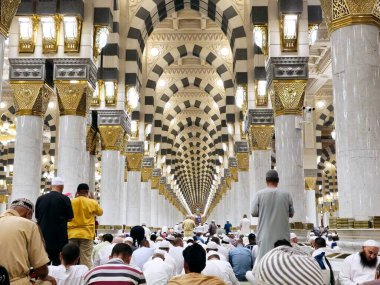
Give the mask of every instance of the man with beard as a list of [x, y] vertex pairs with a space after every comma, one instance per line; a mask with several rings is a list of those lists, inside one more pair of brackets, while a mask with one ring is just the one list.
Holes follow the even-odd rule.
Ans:
[[346, 258], [343, 265], [339, 275], [339, 280], [342, 285], [352, 285], [361, 284], [365, 282], [373, 280], [375, 275], [376, 269], [379, 263], [378, 255], [379, 251], [379, 245], [376, 241], [372, 240], [367, 240], [363, 245], [362, 251], [351, 255]]

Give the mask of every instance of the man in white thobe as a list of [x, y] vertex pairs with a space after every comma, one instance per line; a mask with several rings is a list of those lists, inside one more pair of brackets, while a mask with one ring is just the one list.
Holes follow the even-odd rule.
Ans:
[[244, 214], [242, 219], [240, 223], [240, 234], [245, 235], [243, 236], [248, 236], [250, 234], [251, 230], [250, 228], [251, 224], [250, 220], [248, 219], [246, 214]]
[[143, 271], [147, 284], [152, 285], [166, 285], [173, 276], [173, 274], [171, 266], [165, 262], [165, 251], [160, 250], [156, 248], [153, 255], [151, 260], [145, 263], [143, 267]]
[[351, 255], [346, 258], [343, 265], [339, 275], [339, 280], [341, 285], [352, 285], [361, 284], [368, 281], [374, 280], [377, 267], [380, 261], [378, 258], [379, 249], [379, 245], [376, 241], [372, 240], [367, 240], [363, 245], [362, 251]]
[[269, 251], [274, 248], [274, 243], [279, 240], [285, 240], [289, 241], [290, 237], [289, 220], [294, 214], [293, 201], [291, 196], [288, 192], [278, 189], [279, 178], [276, 170], [269, 170], [266, 175], [267, 188], [258, 191], [251, 207], [251, 213], [252, 217], [258, 217], [257, 238], [259, 250], [256, 262], [257, 262]]
[[207, 254], [207, 258], [206, 265], [205, 269], [201, 273], [208, 276], [213, 276], [217, 277], [221, 279], [228, 285], [237, 285], [240, 283], [237, 279], [229, 262], [221, 260], [220, 258], [220, 254], [218, 252], [214, 251], [209, 251]]

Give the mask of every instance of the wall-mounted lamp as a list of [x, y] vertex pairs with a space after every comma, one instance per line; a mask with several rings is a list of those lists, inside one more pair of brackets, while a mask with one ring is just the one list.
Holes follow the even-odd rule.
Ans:
[[252, 6], [251, 13], [251, 21], [253, 32], [253, 37], [255, 45], [259, 48], [264, 55], [268, 55], [268, 7], [266, 6]]
[[268, 93], [267, 89], [266, 72], [265, 67], [255, 67], [254, 72], [254, 78], [255, 78], [254, 82], [255, 96], [256, 106], [259, 107], [267, 107], [268, 105]]
[[322, 11], [321, 6], [315, 5], [312, 5], [308, 6], [308, 23], [309, 41], [309, 45], [313, 45], [317, 39], [319, 26], [322, 22], [323, 18], [322, 17]]
[[94, 29], [93, 55], [95, 60], [96, 60], [107, 43], [109, 34], [112, 30], [111, 28], [113, 24], [113, 17], [110, 8], [103, 7], [101, 8], [96, 7], [94, 10], [94, 19], [93, 23]]
[[291, 0], [293, 1], [285, 0], [279, 0], [280, 22], [280, 29], [281, 45], [282, 51], [289, 52], [297, 52], [298, 48], [298, 27], [300, 15], [303, 11], [303, 0]]
[[110, 81], [99, 81], [100, 83], [100, 91], [102, 96], [100, 97], [104, 98], [105, 104], [107, 106], [115, 106], [116, 104], [117, 98], [117, 94], [118, 86], [117, 81], [113, 80], [108, 80]]
[[134, 139], [138, 138], [139, 132], [139, 121], [133, 120], [131, 122], [131, 138], [135, 138]]
[[97, 81], [96, 84], [96, 86], [94, 91], [92, 95], [91, 104], [91, 106], [95, 107], [99, 107], [100, 105], [101, 100], [100, 91], [99, 81]]
[[139, 102], [139, 97], [140, 97], [136, 87], [134, 86], [126, 86], [126, 109], [130, 112], [138, 106]]
[[237, 86], [235, 97], [235, 103], [238, 108], [241, 109], [243, 108], [246, 98], [246, 91], [244, 87], [242, 86]]
[[79, 52], [80, 48], [81, 35], [82, 19], [81, 17], [77, 16], [64, 16], [63, 18], [64, 40], [64, 52], [67, 53]]
[[19, 41], [18, 46], [20, 54], [21, 53], [33, 53], [35, 48], [37, 29], [38, 25], [38, 21], [37, 17], [33, 16], [28, 16], [26, 17], [19, 17], [18, 21], [19, 23]]
[[51, 16], [45, 16], [41, 17], [42, 35], [42, 45], [43, 53], [56, 53], [58, 48], [58, 40], [60, 23], [60, 19], [59, 15], [55, 15]]

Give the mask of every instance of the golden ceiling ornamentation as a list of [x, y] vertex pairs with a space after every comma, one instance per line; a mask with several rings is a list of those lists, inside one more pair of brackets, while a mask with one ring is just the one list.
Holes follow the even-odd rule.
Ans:
[[13, 19], [16, 13], [21, 0], [3, 0], [1, 1], [0, 2], [0, 34], [7, 38], [8, 36], [9, 29]]

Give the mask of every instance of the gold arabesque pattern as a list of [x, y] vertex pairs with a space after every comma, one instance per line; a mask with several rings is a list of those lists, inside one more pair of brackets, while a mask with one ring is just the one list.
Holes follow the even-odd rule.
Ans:
[[4, 0], [0, 1], [0, 34], [1, 34], [5, 37], [7, 37], [12, 20], [16, 12], [21, 1], [22, 0]]
[[68, 82], [59, 81], [55, 83], [57, 91], [60, 114], [61, 116], [66, 115], [86, 116], [90, 105], [93, 90], [92, 89], [87, 82], [84, 81], [76, 83], [72, 83]]
[[112, 125], [110, 126], [106, 125], [104, 126], [99, 126], [99, 131], [101, 139], [102, 145], [102, 150], [117, 150], [117, 151], [121, 150], [121, 147], [123, 143], [124, 131], [121, 125]]
[[127, 164], [128, 171], [140, 171], [141, 169], [143, 154], [144, 153], [125, 153]]
[[251, 144], [252, 150], [267, 150], [271, 149], [271, 144], [274, 131], [274, 127], [270, 125], [251, 125], [250, 130]]

